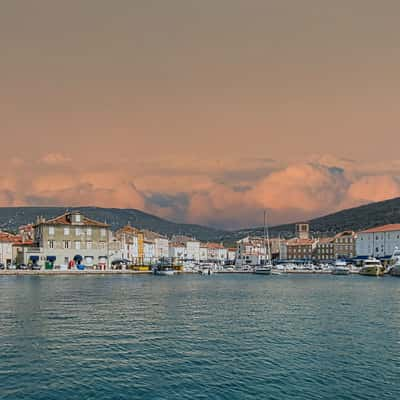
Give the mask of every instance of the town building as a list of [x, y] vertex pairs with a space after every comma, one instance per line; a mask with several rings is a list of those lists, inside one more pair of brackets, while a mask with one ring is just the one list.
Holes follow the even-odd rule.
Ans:
[[206, 261], [211, 262], [212, 262], [221, 264], [226, 262], [228, 256], [228, 252], [226, 248], [222, 245], [217, 243], [206, 243], [205, 246], [207, 252]]
[[247, 265], [259, 265], [265, 263], [267, 256], [267, 248], [265, 240], [263, 238], [255, 237], [245, 237], [237, 242], [236, 263], [238, 266]]
[[379, 258], [390, 257], [393, 253], [396, 247], [400, 249], [400, 224], [390, 224], [373, 228], [358, 232], [355, 241], [355, 251], [357, 256], [370, 256]]
[[155, 241], [153, 240], [149, 240], [145, 239], [144, 242], [144, 263], [145, 265], [149, 265], [154, 263], [157, 261], [156, 252], [156, 248]]
[[309, 239], [310, 235], [310, 228], [308, 223], [299, 223], [295, 225], [295, 236], [300, 239]]
[[118, 230], [115, 234], [115, 237], [120, 241], [121, 249], [121, 259], [125, 259], [130, 261], [134, 265], [144, 265], [144, 235], [142, 231], [129, 225], [128, 225]]
[[186, 247], [184, 243], [178, 242], [170, 242], [169, 247], [169, 257], [176, 261], [182, 261], [186, 259]]
[[186, 242], [186, 256], [188, 260], [196, 262], [199, 262], [201, 258], [200, 255], [200, 249], [201, 245], [199, 241], [194, 240], [190, 240]]
[[314, 258], [319, 261], [331, 261], [335, 259], [335, 248], [334, 244], [335, 238], [322, 238], [320, 239], [319, 239], [315, 247], [315, 249]]
[[352, 258], [356, 256], [356, 235], [354, 231], [345, 231], [337, 234], [334, 238], [334, 254], [336, 260], [342, 258], [347, 259]]
[[38, 218], [37, 222], [34, 226], [34, 247], [40, 251], [33, 257], [39, 256], [40, 265], [47, 262], [53, 265], [63, 265], [67, 266], [73, 263], [82, 263], [87, 266], [91, 266], [96, 265], [102, 268], [109, 266], [109, 250], [110, 230], [108, 224], [100, 222], [90, 219], [77, 211], [72, 212], [68, 212], [58, 217], [47, 220], [43, 218]]
[[285, 241], [284, 245], [286, 248], [284, 252], [287, 260], [304, 260], [311, 261], [313, 257], [314, 250], [316, 247], [318, 241], [313, 239], [295, 238]]
[[6, 232], [1, 232], [0, 230], [0, 262], [4, 267], [13, 263], [15, 259], [13, 255], [13, 245], [21, 240], [22, 239], [20, 237]]

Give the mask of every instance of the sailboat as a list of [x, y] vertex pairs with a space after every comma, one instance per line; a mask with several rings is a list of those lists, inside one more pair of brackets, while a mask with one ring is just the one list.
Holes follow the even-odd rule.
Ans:
[[268, 262], [266, 258], [265, 257], [264, 264], [256, 266], [253, 272], [254, 274], [265, 275], [271, 275], [272, 269], [271, 257], [271, 253], [269, 237], [269, 233], [267, 225], [267, 219], [266, 212], [264, 209], [264, 254], [268, 251]]

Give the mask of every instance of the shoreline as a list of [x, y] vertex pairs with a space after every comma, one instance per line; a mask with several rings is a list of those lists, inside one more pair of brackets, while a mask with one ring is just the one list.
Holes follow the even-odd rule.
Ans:
[[[152, 271], [115, 270], [93, 270], [73, 271], [69, 270], [65, 271], [57, 270], [0, 270], [0, 276], [33, 276], [37, 275], [44, 276], [49, 276], [88, 275], [152, 275]], [[281, 275], [289, 275], [293, 274], [308, 275], [332, 275], [331, 272], [325, 271], [305, 271], [297, 270], [295, 271], [291, 271], [281, 272]], [[215, 274], [253, 274], [252, 272], [244, 271], [226, 271], [222, 272], [215, 272]], [[187, 272], [181, 271], [176, 274], [190, 274], [199, 275], [195, 272]], [[351, 273], [348, 275], [353, 275], [358, 273]]]

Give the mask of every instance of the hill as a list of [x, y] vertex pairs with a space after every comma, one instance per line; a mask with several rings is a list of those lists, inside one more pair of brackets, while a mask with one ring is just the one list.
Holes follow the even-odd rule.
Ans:
[[[264, 228], [260, 227], [229, 231], [221, 230], [194, 224], [182, 224], [169, 221], [135, 209], [125, 209], [90, 207], [75, 207], [68, 210], [79, 210], [90, 218], [109, 223], [114, 231], [128, 223], [139, 228], [152, 230], [169, 236], [176, 235], [184, 235], [191, 236], [203, 241], [223, 241], [229, 245], [233, 245], [236, 240], [249, 235], [262, 236]], [[316, 236], [329, 236], [345, 230], [353, 230], [357, 231], [368, 228], [390, 223], [400, 223], [400, 197], [389, 200], [373, 203], [354, 208], [344, 210], [308, 221], [310, 225], [311, 233]], [[0, 207], [0, 230], [16, 231], [19, 226], [29, 223], [35, 222], [37, 216], [42, 216], [48, 219], [62, 214], [66, 211], [66, 207]], [[270, 227], [270, 233], [272, 237], [282, 236], [288, 238], [294, 236], [295, 223]]]
[[[316, 236], [329, 236], [347, 230], [359, 231], [368, 228], [386, 224], [396, 223], [400, 223], [400, 198], [395, 198], [389, 200], [372, 203], [357, 207], [344, 210], [331, 214], [313, 219], [309, 221], [311, 233]], [[280, 235], [283, 237], [293, 237], [295, 229], [295, 223], [270, 227], [270, 235], [276, 237]], [[261, 236], [264, 230], [261, 226], [256, 228], [244, 229], [234, 232], [233, 236], [230, 235], [232, 239], [237, 239], [249, 235]]]
[[[204, 241], [217, 239], [227, 235], [226, 231], [216, 229], [193, 224], [181, 224], [172, 222], [135, 209], [102, 208], [96, 207], [71, 207], [67, 210], [78, 210], [90, 218], [101, 221], [104, 221], [111, 225], [111, 229], [115, 230], [125, 225], [129, 222], [131, 225], [139, 228], [152, 230], [168, 236], [177, 235], [183, 235], [192, 236]], [[35, 222], [37, 216], [42, 216], [47, 219], [63, 214], [68, 208], [63, 207], [0, 207], [0, 229], [14, 232], [22, 225]]]

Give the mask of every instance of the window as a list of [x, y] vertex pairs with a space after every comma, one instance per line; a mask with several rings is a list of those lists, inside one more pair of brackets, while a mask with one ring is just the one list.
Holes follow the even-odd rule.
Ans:
[[67, 249], [71, 248], [71, 242], [68, 240], [64, 240], [63, 243], [63, 248], [66, 249]]
[[48, 240], [48, 248], [52, 248], [51, 249], [55, 248], [55, 241], [53, 240]]
[[105, 229], [101, 229], [101, 237], [105, 237], [106, 235], [106, 230]]
[[70, 233], [70, 229], [71, 228], [67, 227], [65, 228], [64, 229], [64, 236], [68, 236]]
[[101, 249], [105, 249], [106, 245], [105, 247], [105, 242], [101, 241], [99, 243], [99, 248]]
[[55, 234], [55, 230], [54, 226], [50, 226], [49, 229], [49, 235], [54, 235]]
[[92, 245], [93, 245], [92, 241], [87, 241], [86, 244], [87, 249], [92, 249]]
[[81, 223], [81, 215], [80, 214], [76, 214], [75, 218], [75, 222], [79, 223], [80, 221]]
[[92, 229], [91, 228], [87, 228], [87, 232], [86, 230], [87, 236], [91, 236], [92, 234]]
[[81, 228], [76, 228], [75, 231], [76, 236], [80, 236], [81, 234]]
[[79, 250], [80, 248], [81, 250], [81, 242], [79, 241], [75, 241], [75, 249]]

